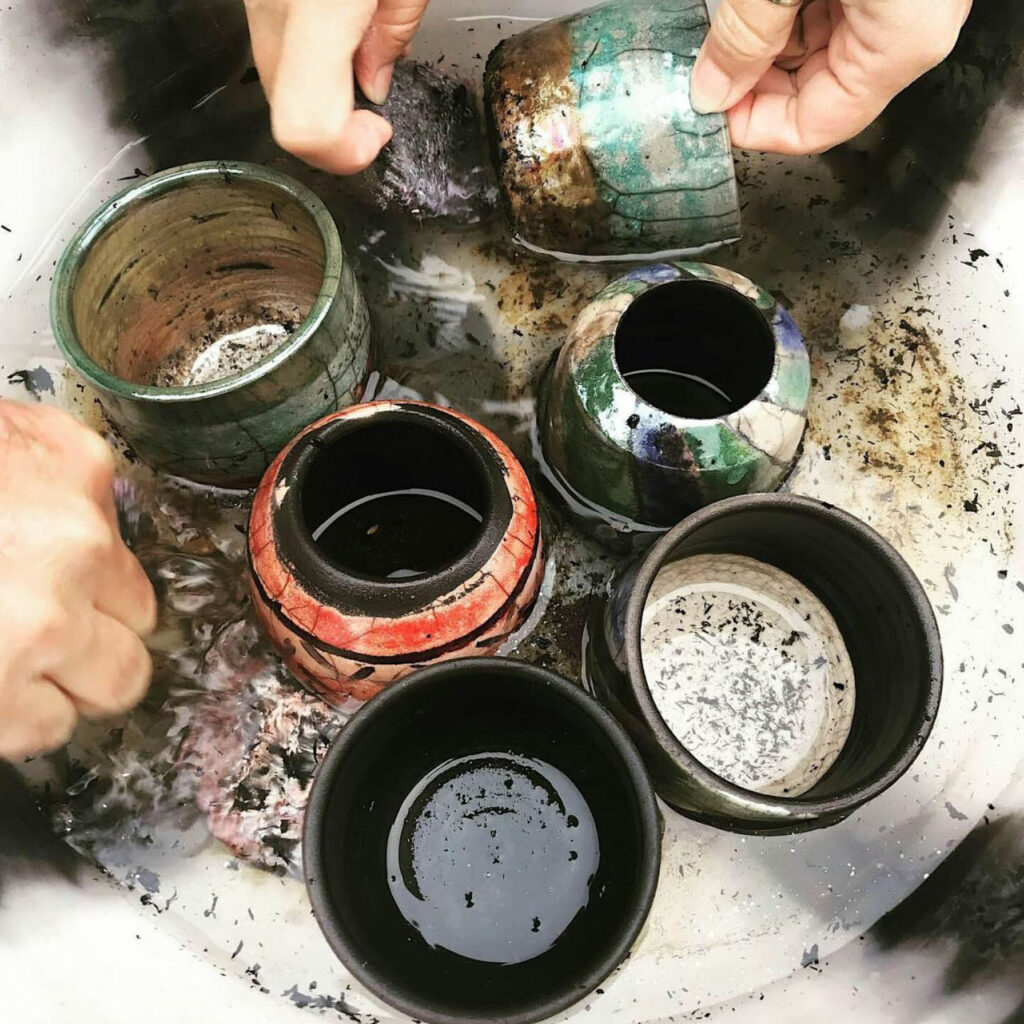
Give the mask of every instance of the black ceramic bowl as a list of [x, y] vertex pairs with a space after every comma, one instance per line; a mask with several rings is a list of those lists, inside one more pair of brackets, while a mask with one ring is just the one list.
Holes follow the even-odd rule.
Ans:
[[445, 663], [417, 673], [374, 698], [342, 731], [324, 761], [312, 789], [304, 829], [304, 871], [315, 914], [331, 946], [353, 975], [382, 1000], [412, 1017], [442, 1024], [533, 1022], [560, 1012], [592, 991], [627, 955], [648, 915], [656, 887], [660, 860], [660, 829], [653, 791], [637, 751], [615, 719], [581, 689], [542, 669], [505, 659], [473, 659]]
[[[725, 499], [695, 513], [667, 533], [644, 557], [621, 571], [613, 586], [609, 603], [592, 619], [586, 656], [587, 684], [626, 726], [642, 752], [660, 796], [688, 816], [736, 831], [762, 834], [795, 832], [836, 823], [893, 784], [913, 764], [931, 731], [941, 694], [942, 658], [938, 626], [922, 586], [901, 556], [866, 524], [839, 509], [810, 498], [787, 494], [762, 494]], [[645, 608], [660, 570], [695, 555], [753, 560], [786, 573], [831, 615], [846, 651], [855, 684], [855, 704], [839, 754], [807, 790], [793, 796], [757, 792], [729, 781], [697, 759], [668, 725], [662, 711], [645, 668], [643, 638]], [[734, 702], [748, 722], [765, 709]], [[741, 632], [751, 621], [744, 610], [731, 620]], [[845, 689], [832, 674], [825, 676], [824, 688]], [[677, 724], [692, 725], [692, 704]], [[769, 720], [761, 735], [781, 734]], [[751, 667], [753, 675], [765, 668], [764, 659]], [[791, 642], [801, 642], [799, 620]], [[810, 616], [806, 599], [798, 614]], [[714, 633], [702, 638], [714, 644]]]

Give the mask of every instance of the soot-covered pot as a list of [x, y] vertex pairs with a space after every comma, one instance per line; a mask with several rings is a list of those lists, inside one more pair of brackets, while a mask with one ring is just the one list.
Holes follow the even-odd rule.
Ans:
[[728, 499], [699, 510], [666, 534], [649, 552], [619, 567], [604, 608], [596, 608], [588, 627], [584, 672], [587, 686], [625, 726], [640, 749], [660, 797], [686, 815], [733, 831], [764, 834], [796, 832], [835, 824], [894, 784], [920, 756], [939, 710], [944, 662], [936, 619], [922, 585], [900, 554], [867, 524], [820, 500], [789, 494], [757, 494]]
[[174, 168], [135, 182], [96, 211], [71, 241], [57, 267], [51, 292], [51, 316], [55, 338], [68, 362], [95, 388], [110, 420], [143, 460], [157, 469], [206, 483], [230, 486], [255, 484], [277, 452], [307, 423], [359, 399], [371, 359], [370, 317], [334, 221], [320, 199], [298, 182], [269, 168], [237, 162], [208, 162]]
[[697, 114], [689, 104], [690, 73], [709, 26], [705, 0], [621, 0], [536, 26], [502, 42], [489, 56], [485, 76], [485, 103], [493, 155], [513, 231], [521, 243], [557, 256], [596, 259], [627, 255], [680, 254], [710, 248], [741, 236], [739, 204], [728, 128], [723, 114]]
[[492, 654], [523, 623], [538, 594], [544, 564], [538, 507], [524, 470], [507, 446], [488, 430], [456, 411], [416, 401], [379, 401], [351, 407], [311, 426], [280, 454], [261, 481], [251, 513], [248, 541], [253, 598], [263, 626], [299, 681], [337, 703], [366, 699], [416, 668], [458, 657]]
[[643, 547], [695, 509], [731, 495], [774, 490], [784, 481], [797, 455], [804, 427], [810, 386], [809, 360], [800, 332], [789, 314], [768, 292], [730, 270], [695, 262], [645, 266], [612, 282], [580, 314], [567, 339], [540, 381], [537, 422], [541, 465], [579, 526], [616, 550]]

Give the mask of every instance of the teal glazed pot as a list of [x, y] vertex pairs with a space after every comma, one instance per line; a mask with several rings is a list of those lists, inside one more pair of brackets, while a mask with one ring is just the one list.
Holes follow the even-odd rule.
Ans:
[[280, 449], [308, 423], [359, 399], [371, 363], [370, 317], [335, 224], [323, 203], [301, 184], [268, 168], [240, 163], [209, 162], [177, 167], [132, 184], [94, 213], [69, 244], [57, 267], [51, 294], [51, 318], [56, 341], [68, 362], [97, 392], [108, 417], [140, 458], [158, 470], [208, 484], [239, 487], [257, 482]]
[[485, 101], [492, 151], [513, 232], [522, 245], [560, 257], [583, 259], [693, 254], [736, 239], [741, 235], [739, 204], [729, 133], [723, 114], [697, 114], [689, 104], [690, 73], [709, 25], [704, 0], [622, 0], [537, 26], [503, 41], [489, 56], [485, 74]]
[[646, 265], [612, 282], [583, 311], [540, 381], [537, 416], [538, 459], [546, 476], [579, 526], [616, 550], [641, 549], [692, 511], [724, 497], [778, 489], [798, 455], [811, 382], [808, 355], [796, 323], [769, 293], [730, 270], [698, 263]]

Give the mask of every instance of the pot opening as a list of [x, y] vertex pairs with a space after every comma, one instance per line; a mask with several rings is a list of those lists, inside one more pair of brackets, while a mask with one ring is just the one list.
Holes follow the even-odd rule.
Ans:
[[325, 245], [315, 218], [287, 193], [268, 184], [233, 175], [228, 182], [219, 176], [207, 176], [184, 183], [164, 194], [125, 201], [125, 209], [94, 239], [73, 280], [72, 327], [83, 351], [104, 370], [130, 383], [162, 387], [183, 387], [213, 382], [250, 368], [287, 343], [310, 313], [324, 281]]
[[661, 284], [638, 297], [621, 317], [615, 335], [615, 360], [627, 384], [642, 399], [666, 413], [689, 419], [716, 419], [736, 411], [757, 397], [772, 377], [775, 343], [769, 324], [753, 302], [724, 284], [694, 279]]
[[300, 487], [303, 520], [316, 547], [337, 569], [376, 581], [412, 579], [438, 573], [469, 553], [481, 536], [489, 510], [488, 487], [482, 462], [475, 452], [451, 434], [418, 421], [413, 423], [371, 422], [348, 431], [318, 448]]

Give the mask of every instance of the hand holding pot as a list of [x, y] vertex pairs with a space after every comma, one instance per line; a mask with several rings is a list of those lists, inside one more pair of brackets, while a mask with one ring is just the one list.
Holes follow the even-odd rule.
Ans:
[[949, 55], [971, 7], [971, 0], [937, 0], [924, 6], [916, 0], [748, 0], [723, 0], [695, 65], [691, 81], [691, 103], [701, 113], [726, 111], [734, 147], [792, 154], [821, 152], [854, 136], [870, 124], [898, 93]]
[[113, 459], [103, 440], [68, 415], [51, 408], [0, 401], [0, 757], [17, 758], [55, 748], [67, 740], [79, 715], [94, 718], [127, 710], [143, 695], [151, 674], [151, 661], [140, 636], [152, 631], [156, 616], [155, 596], [144, 571], [120, 539], [113, 499]]
[[253, 53], [272, 111], [272, 131], [278, 144], [307, 162], [335, 174], [353, 174], [368, 167], [391, 138], [392, 130], [386, 119], [369, 110], [354, 110], [354, 76], [368, 100], [379, 105], [387, 99], [394, 64], [412, 41], [428, 0], [245, 0]]

